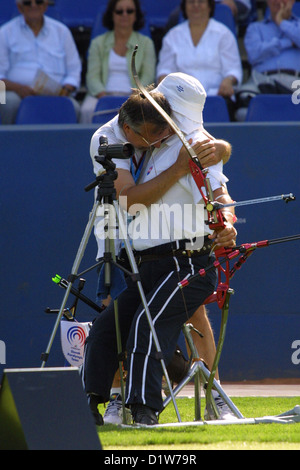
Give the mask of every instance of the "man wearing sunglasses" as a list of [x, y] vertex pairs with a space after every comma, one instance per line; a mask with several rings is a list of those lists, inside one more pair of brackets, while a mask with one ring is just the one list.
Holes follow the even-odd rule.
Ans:
[[[148, 207], [156, 201], [163, 200], [173, 187], [189, 173], [189, 159], [185, 150], [176, 144], [174, 133], [160, 115], [144, 101], [147, 107], [143, 109], [139, 93], [132, 95], [121, 108], [118, 116], [98, 130], [94, 135], [91, 142], [91, 154], [95, 173], [99, 174], [104, 170], [94, 159], [99, 147], [99, 136], [107, 135], [109, 145], [129, 141], [135, 148], [135, 154], [131, 163], [127, 160], [116, 160], [118, 172], [118, 178], [115, 183], [118, 196], [126, 194], [128, 207], [134, 204], [141, 204]], [[217, 141], [203, 129], [201, 107], [206, 99], [201, 86], [198, 82], [184, 74], [172, 74], [165, 79], [166, 87], [154, 90], [164, 94], [155, 94], [155, 98], [164, 110], [170, 115], [171, 110], [166, 102], [165, 97], [172, 98], [172, 85], [178, 91], [181, 85], [192, 90], [191, 95], [191, 101], [184, 101], [180, 105], [184, 109], [185, 116], [177, 113], [176, 100], [181, 99], [176, 96], [171, 105], [173, 111], [172, 117], [187, 136], [194, 129], [202, 129], [202, 135], [200, 141], [193, 143], [193, 147], [204, 167], [208, 167], [222, 160], [227, 161], [230, 154], [230, 145], [223, 141]], [[99, 374], [94, 372], [94, 366], [93, 351], [97, 350], [97, 345], [93, 336], [88, 344], [86, 360], [83, 374], [87, 392], [93, 392], [90, 396], [90, 405], [98, 425], [102, 422], [97, 409], [97, 399], [100, 403]], [[196, 327], [205, 334], [200, 344], [198, 344], [200, 356], [205, 358], [211, 367], [215, 353], [215, 347], [212, 331], [204, 307], [200, 307], [191, 320], [196, 322]], [[117, 381], [115, 376], [111, 393], [111, 401], [104, 415], [104, 423], [120, 424], [123, 420], [118, 413], [121, 405]], [[102, 217], [100, 213], [95, 222], [95, 233], [98, 245], [97, 259], [103, 256], [104, 244]], [[153, 423], [150, 410], [150, 415], [139, 417], [134, 413], [134, 421], [146, 424]], [[158, 154], [164, 155], [168, 148], [171, 152], [175, 143], [173, 157], [168, 161], [164, 157], [159, 159]], [[224, 403], [218, 403], [219, 408], [222, 419], [226, 419], [227, 410], [225, 410]], [[194, 107], [194, 123], [188, 117]], [[151, 150], [157, 156], [152, 163]], [[229, 235], [230, 240], [235, 233], [233, 228]], [[143, 240], [139, 248], [144, 249]], [[149, 244], [156, 244], [152, 239]], [[196, 97], [198, 102], [192, 104]], [[221, 236], [219, 243], [224, 242]], [[162, 244], [162, 251], [164, 246], [165, 240]], [[146, 246], [149, 241], [145, 240]], [[118, 240], [116, 246], [118, 251]]]
[[71, 33], [65, 25], [45, 15], [48, 5], [48, 0], [16, 0], [17, 5], [20, 15], [3, 25], [0, 29], [0, 78], [6, 84], [6, 104], [0, 106], [0, 113], [2, 124], [14, 124], [21, 100], [27, 96], [36, 94], [33, 88], [36, 74], [42, 71], [62, 87], [61, 95], [70, 96], [78, 115], [80, 109], [79, 105], [71, 95], [80, 86], [81, 72], [81, 61]]

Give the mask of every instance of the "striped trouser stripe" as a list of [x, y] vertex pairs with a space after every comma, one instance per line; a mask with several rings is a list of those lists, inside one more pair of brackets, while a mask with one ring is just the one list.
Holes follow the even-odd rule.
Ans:
[[[127, 396], [129, 400], [131, 394], [132, 388], [133, 367], [134, 363], [134, 356], [137, 349], [138, 341], [139, 324], [142, 317], [145, 313], [145, 308], [140, 313], [138, 317], [135, 325], [134, 342], [133, 350], [131, 354], [130, 363], [129, 377], [128, 390]], [[143, 404], [146, 404], [145, 391], [147, 370], [149, 358], [151, 352], [153, 339], [153, 334], [150, 328], [149, 334], [148, 349], [146, 354], [143, 367], [142, 382], [142, 396], [141, 396]], [[153, 320], [153, 326], [163, 313], [171, 300], [178, 291], [179, 287], [177, 286], [170, 294], [157, 314]], [[168, 274], [164, 280], [156, 290], [153, 294], [148, 303], [149, 307], [167, 281], [171, 278], [174, 273], [174, 270]], [[186, 279], [192, 274], [188, 274], [185, 278]], [[193, 266], [191, 270], [193, 274]]]

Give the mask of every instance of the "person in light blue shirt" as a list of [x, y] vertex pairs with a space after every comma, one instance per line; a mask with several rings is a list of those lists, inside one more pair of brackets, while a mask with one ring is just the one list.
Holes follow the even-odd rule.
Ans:
[[244, 105], [237, 113], [238, 120], [244, 120], [247, 110], [246, 105], [253, 96], [262, 93], [293, 93], [292, 83], [300, 77], [300, 18], [294, 15], [292, 10], [295, 0], [267, 0], [268, 12], [264, 20], [252, 23], [248, 27], [245, 35], [244, 42], [250, 64], [252, 69], [250, 79], [240, 87], [238, 93], [240, 100]]
[[292, 12], [292, 6], [296, 0], [283, 1], [273, 0], [268, 0], [269, 13], [264, 21], [251, 23], [247, 30], [244, 41], [248, 57], [249, 62], [256, 71], [270, 75], [277, 73], [281, 70], [288, 70], [290, 75], [299, 75], [300, 71], [300, 18], [296, 17]]
[[[70, 30], [63, 24], [45, 15], [48, 5], [48, 0], [16, 0], [18, 8], [21, 14], [5, 24], [0, 29], [0, 78], [6, 85], [6, 104], [0, 106], [0, 116], [3, 124], [14, 124], [20, 102], [24, 97], [35, 94], [34, 83], [37, 72], [41, 71], [61, 86], [60, 95], [69, 96], [79, 114], [79, 105], [71, 95], [76, 91], [80, 84], [81, 76], [81, 61]], [[50, 94], [47, 90], [39, 94]]]

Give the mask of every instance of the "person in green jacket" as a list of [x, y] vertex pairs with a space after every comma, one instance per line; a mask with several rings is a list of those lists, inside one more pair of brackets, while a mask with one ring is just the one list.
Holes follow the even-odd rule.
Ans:
[[86, 82], [88, 92], [82, 104], [80, 123], [90, 123], [98, 100], [107, 95], [120, 95], [129, 96], [135, 86], [130, 69], [131, 58], [135, 45], [139, 45], [139, 55], [136, 61], [136, 67], [141, 81], [145, 86], [155, 82], [156, 55], [154, 43], [149, 37], [138, 32], [144, 25], [144, 19], [139, 0], [109, 0], [102, 19], [103, 25], [109, 30], [104, 34], [100, 35], [92, 40], [89, 49]]

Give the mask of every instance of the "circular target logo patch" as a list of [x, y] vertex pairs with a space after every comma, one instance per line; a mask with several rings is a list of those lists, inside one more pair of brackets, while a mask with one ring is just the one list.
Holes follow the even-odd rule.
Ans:
[[67, 340], [71, 346], [80, 348], [83, 347], [86, 339], [86, 332], [81, 326], [77, 325], [70, 328], [67, 333]]

